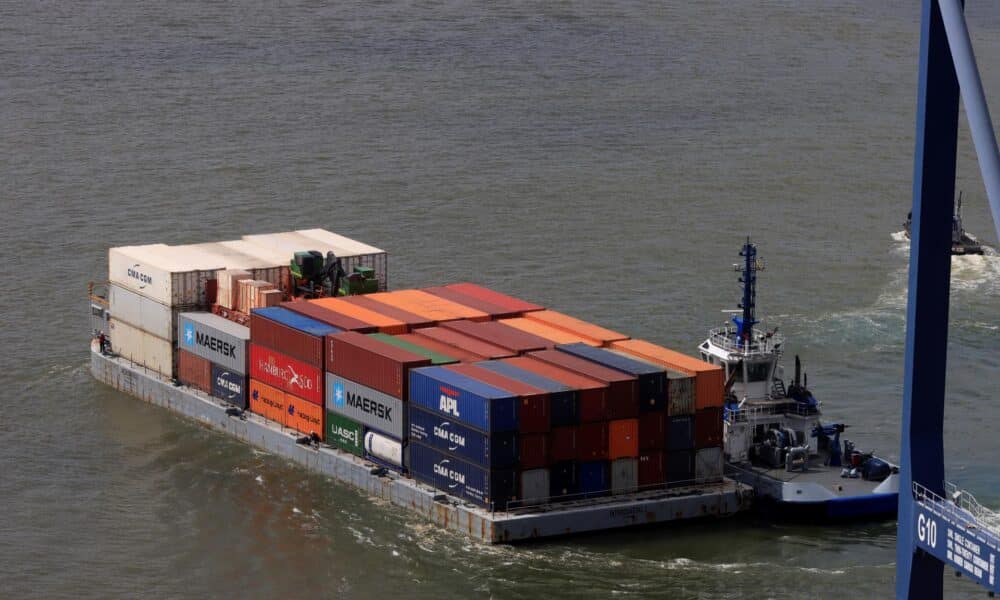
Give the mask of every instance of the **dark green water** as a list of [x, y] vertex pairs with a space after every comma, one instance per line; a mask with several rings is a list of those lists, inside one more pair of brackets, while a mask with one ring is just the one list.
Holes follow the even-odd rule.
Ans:
[[[178, 2], [96, 2], [84, 4], [0, 2], [0, 269], [4, 388], [0, 425], [0, 597], [464, 597], [879, 598], [893, 594], [895, 528], [893, 523], [834, 528], [765, 524], [749, 519], [574, 538], [516, 548], [480, 546], [93, 382], [87, 371], [86, 282], [105, 273], [108, 245], [224, 240], [246, 233], [324, 226], [389, 250], [393, 288], [472, 280], [689, 352], [738, 300], [732, 264], [744, 235], [752, 234], [767, 262], [758, 304], [802, 357], [827, 414], [854, 424], [848, 434], [862, 446], [898, 457], [907, 248], [895, 238], [910, 204], [919, 12], [914, 2], [486, 3], [442, 2]], [[1000, 470], [995, 459], [996, 387], [1000, 361], [1000, 257], [954, 260], [946, 440], [949, 478], [971, 487], [986, 504], [1000, 508]], [[1000, 7], [970, 0], [968, 14], [988, 97], [1000, 111]], [[996, 244], [972, 146], [963, 121], [959, 175], [968, 229]], [[980, 597], [977, 588], [948, 578], [948, 597]]]

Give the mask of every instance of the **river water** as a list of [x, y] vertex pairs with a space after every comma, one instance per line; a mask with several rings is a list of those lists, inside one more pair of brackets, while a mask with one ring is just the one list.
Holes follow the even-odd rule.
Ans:
[[[760, 280], [759, 310], [788, 337], [788, 352], [802, 355], [812, 389], [858, 444], [898, 458], [907, 250], [898, 233], [910, 203], [920, 3], [902, 1], [632, 2], [126, 2], [0, 2], [0, 226], [4, 394], [0, 418], [0, 595], [8, 597], [434, 597], [619, 597], [724, 598], [889, 597], [894, 587], [894, 523], [827, 528], [765, 523], [744, 517], [713, 523], [577, 537], [519, 547], [486, 547], [437, 530], [416, 518], [96, 383], [88, 374], [86, 282], [103, 276], [109, 245], [229, 240], [244, 234], [323, 226], [389, 250], [391, 286], [397, 288], [473, 280], [689, 353], [739, 299], [733, 264], [745, 235], [752, 235], [768, 265]], [[992, 457], [1000, 349], [1000, 258], [995, 254], [954, 260], [946, 441], [948, 477], [973, 489], [985, 504], [1000, 508], [1000, 468]], [[971, 0], [967, 10], [988, 96], [1000, 111], [1000, 6]], [[964, 117], [958, 169], [967, 229], [997, 244]], [[948, 577], [948, 597], [979, 597], [979, 589]]]

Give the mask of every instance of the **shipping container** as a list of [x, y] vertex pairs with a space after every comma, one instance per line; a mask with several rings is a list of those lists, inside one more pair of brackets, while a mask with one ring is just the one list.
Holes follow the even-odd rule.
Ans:
[[549, 395], [545, 391], [488, 369], [483, 368], [477, 365], [459, 364], [445, 367], [453, 371], [506, 391], [518, 396], [518, 432], [523, 433], [544, 433], [550, 430]]
[[638, 484], [640, 488], [644, 490], [653, 488], [663, 484], [666, 480], [665, 461], [665, 454], [663, 451], [641, 452], [638, 461]]
[[518, 466], [522, 469], [530, 469], [547, 467], [550, 461], [549, 448], [549, 438], [547, 434], [522, 434], [518, 433]]
[[395, 468], [395, 470], [405, 472], [407, 466], [404, 457], [404, 442], [378, 433], [373, 431], [366, 431], [364, 439], [364, 449], [366, 458], [372, 458], [391, 467]]
[[649, 412], [640, 414], [639, 421], [639, 451], [642, 452], [662, 450], [666, 448], [667, 428], [667, 416], [665, 412]]
[[551, 326], [543, 322], [523, 317], [519, 317], [499, 320], [503, 324], [537, 336], [543, 338], [556, 345], [561, 344], [584, 343], [595, 347], [600, 345], [600, 342]]
[[324, 255], [331, 251], [340, 259], [342, 268], [348, 273], [352, 273], [355, 267], [364, 266], [373, 268], [381, 290], [386, 288], [388, 283], [387, 264], [387, 257], [384, 251], [333, 233], [320, 229], [312, 229], [281, 233], [248, 235], [242, 236], [242, 240], [271, 251], [284, 253], [287, 257], [286, 262], [291, 260], [295, 252], [308, 251], [317, 251]]
[[517, 430], [517, 420], [518, 398], [510, 393], [441, 367], [424, 367], [410, 370], [410, 403], [427, 408], [441, 415], [450, 417], [461, 423], [487, 433]]
[[684, 374], [677, 371], [668, 370], [667, 374], [668, 398], [668, 402], [667, 413], [672, 416], [694, 415], [695, 411], [694, 380], [693, 376]]
[[599, 422], [597, 423], [583, 423], [576, 427], [576, 436], [577, 458], [580, 461], [606, 460], [608, 457], [608, 448], [609, 444], [608, 435], [608, 426], [607, 422]]
[[319, 406], [323, 406], [324, 402], [323, 371], [274, 350], [250, 342], [250, 376], [287, 393], [307, 400]]
[[247, 400], [247, 376], [243, 374], [219, 365], [211, 365], [211, 395], [227, 402], [242, 409], [246, 409], [248, 405]]
[[432, 327], [415, 330], [415, 334], [456, 347], [485, 359], [493, 359], [506, 358], [514, 356], [512, 352], [503, 348], [463, 334], [456, 331], [439, 327]]
[[517, 461], [518, 445], [516, 432], [510, 431], [487, 434], [458, 423], [449, 417], [445, 417], [412, 404], [409, 407], [409, 440], [419, 442], [486, 468], [513, 468]]
[[665, 368], [661, 367], [601, 348], [597, 348], [581, 343], [557, 346], [558, 350], [621, 372], [636, 378], [638, 387], [639, 413], [666, 409], [667, 393]]
[[526, 506], [544, 503], [548, 500], [550, 493], [550, 477], [549, 470], [545, 468], [540, 468], [521, 471], [520, 476], [520, 494], [522, 504]]
[[361, 333], [370, 333], [375, 332], [379, 329], [374, 325], [325, 308], [313, 302], [298, 300], [280, 304], [281, 307], [311, 318], [318, 321], [345, 331], [355, 331]]
[[276, 291], [275, 286], [268, 281], [258, 280], [241, 280], [238, 284], [239, 305], [238, 311], [249, 315], [253, 309], [269, 307], [268, 303], [275, 304], [280, 303], [282, 297], [276, 296], [269, 300], [268, 292]]
[[552, 462], [572, 461], [576, 459], [577, 455], [577, 446], [576, 442], [577, 426], [563, 426], [561, 427], [554, 427], [549, 434], [550, 438], [549, 448], [550, 460]]
[[612, 495], [625, 494], [635, 492], [638, 487], [638, 458], [622, 458], [614, 460], [610, 463], [611, 475], [611, 485]]
[[[639, 401], [637, 381], [635, 377], [572, 355], [556, 350], [529, 353], [530, 357], [576, 373], [603, 383], [607, 386], [606, 419], [636, 418], [639, 413]], [[581, 420], [583, 420], [583, 405], [581, 401]]]
[[225, 269], [217, 273], [217, 286], [216, 303], [226, 308], [233, 310], [239, 310], [238, 282], [242, 280], [249, 280], [254, 278], [249, 272], [241, 269]]
[[380, 313], [346, 302], [344, 298], [321, 298], [307, 301], [323, 308], [374, 326], [380, 332], [391, 334], [400, 334], [407, 333], [408, 327], [401, 321], [386, 316]]
[[112, 349], [115, 353], [130, 361], [167, 377], [172, 377], [174, 373], [174, 344], [167, 340], [155, 336], [143, 330], [118, 320], [112, 317], [109, 322], [109, 336]]
[[388, 434], [397, 439], [403, 439], [407, 431], [407, 414], [406, 405], [402, 400], [333, 373], [327, 372], [325, 376], [325, 404], [326, 410], [340, 414], [367, 426]]
[[479, 299], [503, 307], [508, 310], [520, 313], [543, 310], [544, 307], [507, 295], [492, 290], [472, 283], [457, 283], [444, 286], [448, 289], [453, 290], [467, 296]]
[[601, 382], [551, 364], [527, 357], [520, 357], [504, 360], [503, 362], [551, 379], [568, 386], [577, 391], [576, 413], [578, 422], [599, 422], [607, 419], [607, 400], [608, 387], [607, 383]]
[[494, 469], [488, 470], [417, 442], [410, 442], [410, 468], [412, 476], [419, 481], [429, 484], [451, 495], [471, 502], [489, 510], [505, 511], [509, 503], [518, 500], [516, 472], [509, 469]]
[[436, 286], [438, 287], [422, 288], [422, 291], [451, 301], [476, 310], [480, 311], [489, 315], [491, 319], [496, 319], [520, 316], [520, 311], [516, 311], [475, 297], [466, 295], [445, 286]]
[[395, 320], [402, 322], [407, 326], [408, 330], [435, 325], [435, 321], [386, 303], [380, 302], [373, 298], [373, 295], [354, 295], [341, 298], [346, 302], [350, 303], [365, 309], [373, 311]]
[[265, 308], [278, 307], [285, 299], [285, 293], [276, 289], [271, 290], [261, 291], [259, 294], [257, 302], [258, 307]]
[[519, 359], [506, 359], [498, 361], [485, 361], [474, 363], [479, 367], [487, 369], [545, 391], [549, 393], [550, 421], [552, 427], [577, 424], [577, 410], [578, 396], [577, 391], [564, 384], [514, 365], [510, 361]]
[[398, 399], [408, 399], [409, 369], [431, 365], [430, 359], [356, 332], [345, 332], [327, 337], [326, 370]]
[[118, 247], [109, 249], [109, 281], [143, 295], [159, 303], [173, 307], [203, 307], [207, 305], [205, 288], [207, 280], [214, 278], [216, 272], [222, 265], [209, 265], [201, 261], [190, 262], [186, 257], [182, 258], [173, 253], [171, 247], [164, 244], [152, 244], [143, 246]]
[[682, 451], [671, 451], [666, 453], [666, 480], [668, 484], [685, 485], [693, 485], [695, 476], [694, 469], [694, 452], [690, 450], [684, 450]]
[[364, 452], [363, 443], [364, 428], [361, 424], [341, 415], [327, 411], [326, 416], [326, 442], [335, 447], [358, 456], [363, 456]]
[[723, 453], [721, 447], [712, 447], [699, 449], [695, 453], [695, 479], [697, 483], [716, 483], [722, 481], [723, 475]]
[[627, 340], [628, 336], [552, 310], [545, 310], [524, 314], [525, 318], [539, 321], [548, 325], [594, 341], [599, 345], [606, 345], [619, 340]]
[[179, 350], [177, 357], [177, 379], [182, 383], [208, 394], [212, 393], [212, 365], [208, 360], [184, 350]]
[[567, 461], [554, 464], [549, 468], [550, 478], [550, 496], [555, 499], [568, 496], [573, 496], [578, 493], [579, 486], [577, 480], [577, 463], [574, 461]]
[[250, 338], [250, 329], [211, 313], [197, 312], [186, 312], [178, 315], [177, 335], [179, 347], [219, 365], [241, 373], [247, 373], [248, 361], [247, 345]]
[[612, 343], [611, 348], [621, 350], [637, 357], [695, 377], [695, 397], [696, 409], [706, 408], [723, 405], [725, 376], [721, 367], [642, 340], [626, 340]]
[[258, 380], [250, 378], [249, 383], [249, 407], [251, 412], [258, 414], [283, 426], [287, 423], [287, 412], [286, 395], [282, 390], [266, 384]]
[[467, 320], [458, 320], [441, 324], [443, 328], [449, 329], [500, 347], [514, 354], [523, 354], [529, 352], [553, 347], [552, 341], [508, 326], [496, 321], [482, 322], [475, 322]]
[[251, 338], [255, 344], [281, 352], [306, 364], [319, 368], [324, 368], [325, 336], [341, 332], [342, 330], [281, 307], [258, 308], [251, 312], [250, 325]]
[[713, 447], [721, 447], [723, 444], [723, 426], [722, 409], [717, 407], [703, 409], [698, 411], [694, 417], [694, 447], [697, 449]]
[[239, 240], [191, 244], [171, 247], [174, 252], [191, 253], [206, 257], [214, 257], [214, 262], [223, 268], [216, 275], [217, 281], [225, 270], [242, 270], [250, 275], [249, 279], [268, 282], [278, 289], [287, 289], [290, 255], [280, 256], [276, 255], [261, 256], [254, 245]]
[[586, 497], [597, 497], [610, 494], [611, 489], [609, 473], [609, 463], [605, 459], [600, 461], [582, 462], [578, 464], [577, 480], [579, 488], [579, 493]]
[[409, 289], [368, 295], [370, 299], [413, 313], [431, 322], [438, 323], [462, 319], [467, 319], [475, 321], [486, 321], [490, 319], [489, 315], [483, 312], [419, 290]]
[[171, 341], [176, 341], [177, 315], [185, 309], [167, 306], [130, 289], [111, 282], [108, 287], [109, 310], [112, 317], [157, 337]]
[[325, 436], [325, 411], [323, 406], [302, 398], [286, 393], [285, 398], [287, 415], [286, 426], [306, 434], [315, 434], [322, 440]]
[[694, 446], [694, 429], [692, 416], [676, 416], [668, 418], [667, 449], [671, 452], [682, 450], [691, 450]]
[[614, 420], [608, 422], [608, 459], [613, 460], [624, 458], [637, 458], [639, 453], [639, 419], [632, 419]]
[[397, 339], [445, 356], [453, 357], [458, 362], [477, 362], [481, 361], [485, 358], [454, 346], [423, 336], [415, 334], [403, 334], [403, 335], [392, 336]]
[[393, 336], [381, 333], [368, 334], [374, 339], [424, 357], [430, 360], [432, 365], [444, 365], [458, 362], [457, 358], [433, 351], [425, 347], [400, 338], [399, 336]]

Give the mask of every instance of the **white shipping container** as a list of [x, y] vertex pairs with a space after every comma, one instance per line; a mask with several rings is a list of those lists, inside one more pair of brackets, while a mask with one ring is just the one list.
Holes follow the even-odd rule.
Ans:
[[167, 340], [153, 335], [143, 330], [112, 318], [110, 322], [110, 339], [112, 348], [114, 352], [136, 364], [147, 368], [168, 377], [173, 377], [174, 351], [174, 344]]
[[268, 253], [264, 255], [250, 252], [254, 245], [238, 240], [232, 241], [195, 244], [174, 247], [186, 251], [193, 251], [206, 256], [215, 257], [215, 262], [226, 269], [238, 269], [250, 273], [251, 278], [271, 282], [277, 289], [284, 289], [292, 255], [283, 256], [278, 253]]
[[163, 304], [171, 306], [195, 306], [205, 303], [205, 282], [208, 278], [197, 267], [183, 263], [169, 256], [170, 247], [163, 244], [154, 244], [147, 246], [136, 246], [112, 248], [109, 251], [109, 280]]
[[624, 458], [611, 461], [611, 485], [613, 494], [621, 494], [630, 493], [636, 491], [638, 487], [638, 459], [632, 458]]
[[542, 468], [522, 471], [520, 479], [520, 493], [522, 502], [526, 505], [537, 504], [544, 502], [550, 497], [550, 474], [549, 469]]
[[387, 290], [387, 254], [381, 250], [321, 229], [291, 232], [249, 235], [243, 236], [243, 240], [275, 251], [287, 253], [290, 261], [295, 252], [315, 250], [325, 255], [331, 250], [340, 260], [343, 268], [348, 274], [357, 266], [365, 266], [373, 268], [381, 290]]
[[113, 318], [144, 330], [158, 337], [171, 341], [175, 340], [177, 316], [183, 309], [176, 307], [170, 307], [149, 298], [116, 283], [111, 283], [108, 287], [109, 310]]
[[721, 481], [723, 477], [723, 454], [721, 448], [716, 447], [700, 449], [696, 451], [695, 460], [695, 478], [697, 483], [712, 483]]

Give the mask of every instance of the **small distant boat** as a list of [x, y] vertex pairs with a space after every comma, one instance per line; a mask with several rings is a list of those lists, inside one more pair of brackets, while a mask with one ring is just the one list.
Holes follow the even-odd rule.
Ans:
[[[961, 191], [957, 203], [956, 213], [953, 215], [952, 232], [952, 244], [951, 255], [980, 255], [984, 253], [982, 245], [976, 237], [966, 232], [963, 227], [961, 215], [962, 199]], [[908, 240], [911, 236], [912, 212], [909, 212], [904, 227], [904, 234]]]

